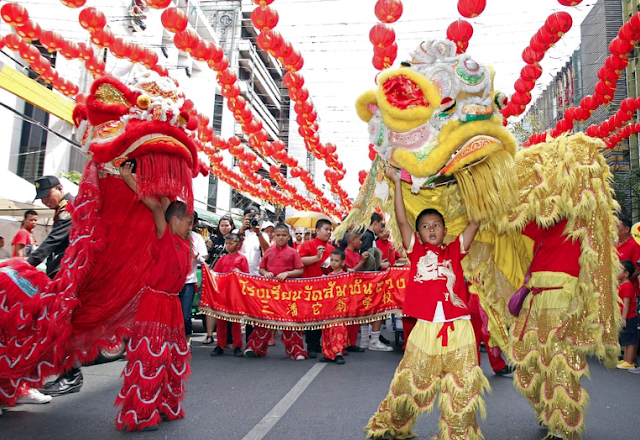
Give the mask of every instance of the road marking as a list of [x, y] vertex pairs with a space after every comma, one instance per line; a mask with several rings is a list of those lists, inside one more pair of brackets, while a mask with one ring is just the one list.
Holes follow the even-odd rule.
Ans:
[[262, 440], [275, 425], [284, 415], [306, 389], [314, 379], [327, 364], [325, 363], [316, 363], [273, 408], [242, 440]]

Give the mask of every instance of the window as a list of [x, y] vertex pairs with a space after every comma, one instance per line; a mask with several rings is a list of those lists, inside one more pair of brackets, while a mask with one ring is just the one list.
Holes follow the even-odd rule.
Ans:
[[223, 104], [223, 98], [221, 95], [215, 94], [214, 107], [212, 122], [212, 127], [215, 135], [220, 135], [221, 133], [222, 122]]
[[218, 178], [210, 174], [209, 177], [208, 195], [207, 200], [207, 210], [213, 211], [217, 204]]
[[[33, 182], [38, 178], [42, 176], [47, 140], [47, 131], [39, 126], [28, 121], [23, 121], [22, 126], [22, 132], [20, 142], [19, 155], [17, 174], [26, 180]], [[48, 127], [49, 114], [29, 103], [25, 103], [24, 114]]]

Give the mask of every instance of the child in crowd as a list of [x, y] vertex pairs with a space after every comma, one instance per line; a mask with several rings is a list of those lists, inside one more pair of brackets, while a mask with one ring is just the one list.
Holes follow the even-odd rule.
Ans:
[[345, 250], [345, 259], [347, 268], [351, 271], [361, 271], [365, 263], [369, 256], [369, 252], [363, 252], [361, 255], [358, 251], [360, 250], [362, 242], [362, 233], [356, 230], [346, 233], [347, 241], [347, 246]]
[[639, 340], [637, 327], [638, 321], [636, 310], [637, 301], [634, 287], [630, 280], [636, 269], [634, 263], [630, 260], [623, 260], [621, 263], [623, 268], [618, 278], [620, 283], [619, 288], [619, 295], [622, 301], [621, 307], [622, 317], [622, 331], [619, 336], [619, 340], [624, 352], [624, 359], [618, 363], [617, 368], [629, 370], [635, 369], [635, 362], [637, 354]]
[[[344, 351], [348, 345], [346, 328], [344, 324], [340, 323], [328, 328], [322, 329], [322, 346], [323, 362], [328, 362], [335, 361], [336, 364], [345, 364], [344, 355]], [[330, 265], [331, 271], [328, 276], [346, 273], [345, 264], [345, 252], [337, 247], [332, 252], [330, 256]]]
[[399, 170], [390, 167], [385, 173], [394, 186], [394, 207], [403, 243], [411, 263], [404, 307], [404, 312], [419, 319], [409, 337], [404, 355], [391, 382], [389, 393], [367, 425], [367, 438], [409, 438], [416, 435], [410, 430], [418, 415], [433, 408], [437, 391], [440, 390], [439, 406], [441, 413], [438, 439], [458, 440], [482, 437], [476, 418], [476, 412], [485, 407], [481, 395], [489, 386], [479, 366], [474, 334], [466, 304], [467, 296], [461, 264], [479, 228], [479, 223], [470, 222], [461, 235], [448, 245], [442, 244], [447, 232], [443, 217], [437, 210], [425, 209], [417, 217], [415, 234], [407, 219], [404, 203]]
[[[275, 245], [266, 250], [260, 264], [259, 273], [267, 279], [275, 279], [280, 282], [288, 278], [297, 278], [303, 274], [303, 264], [298, 252], [288, 245], [290, 236], [288, 226], [283, 223], [278, 223], [274, 229], [274, 237]], [[266, 356], [271, 330], [258, 326], [254, 326], [254, 330], [250, 336], [244, 353], [246, 357]], [[287, 356], [294, 360], [303, 360], [307, 358], [302, 341], [302, 331], [282, 330], [282, 338]]]
[[[171, 203], [165, 198], [161, 201], [155, 198], [142, 196], [141, 201], [152, 212], [156, 229], [151, 245], [151, 254], [155, 264], [148, 276], [140, 300], [127, 350], [127, 364], [123, 372], [124, 383], [115, 403], [122, 406], [116, 418], [116, 425], [119, 430], [133, 431], [138, 430], [144, 431], [157, 429], [163, 419], [169, 421], [184, 418], [184, 413], [181, 403], [185, 395], [185, 383], [190, 371], [189, 360], [190, 355], [187, 346], [181, 306], [178, 296], [191, 269], [191, 255], [188, 238], [193, 224], [193, 215], [189, 213], [185, 203], [177, 201]], [[138, 193], [137, 183], [132, 173], [132, 163], [125, 163], [120, 169], [121, 178], [134, 192]]]
[[[227, 254], [222, 255], [218, 260], [213, 268], [214, 272], [223, 273], [234, 271], [249, 273], [249, 268], [247, 258], [238, 252], [242, 245], [241, 237], [236, 233], [230, 233], [225, 236], [225, 247]], [[227, 342], [228, 322], [219, 318], [217, 320], [217, 345], [210, 355], [217, 356], [224, 354], [224, 348]], [[234, 321], [231, 325], [231, 330], [234, 352], [234, 356], [239, 357], [243, 357], [242, 348], [242, 332], [241, 323]]]

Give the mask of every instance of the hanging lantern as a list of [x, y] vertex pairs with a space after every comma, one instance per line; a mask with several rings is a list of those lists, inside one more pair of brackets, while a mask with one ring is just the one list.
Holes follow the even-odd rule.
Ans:
[[40, 43], [51, 53], [61, 49], [64, 44], [64, 40], [62, 36], [52, 31], [43, 31], [40, 36]]
[[132, 45], [127, 41], [120, 38], [114, 38], [113, 42], [109, 48], [112, 54], [118, 58], [122, 59], [123, 58], [127, 58], [131, 55], [132, 51]]
[[188, 23], [188, 18], [184, 12], [180, 9], [174, 7], [164, 10], [161, 16], [161, 21], [164, 27], [169, 31], [173, 33], [176, 33], [184, 31]]
[[51, 66], [49, 59], [41, 55], [39, 57], [34, 60], [31, 64], [31, 68], [37, 73], [41, 75], [43, 73], [48, 69], [52, 67]]
[[542, 60], [544, 56], [544, 52], [539, 52], [534, 50], [529, 46], [524, 49], [522, 56], [522, 59], [528, 64], [533, 64], [538, 63]]
[[280, 48], [284, 41], [282, 35], [277, 31], [266, 31], [259, 34], [257, 40], [258, 46], [262, 49], [266, 51], [275, 51]]
[[446, 32], [447, 34], [447, 38], [455, 43], [457, 47], [457, 53], [461, 53], [465, 52], [469, 41], [473, 34], [473, 28], [470, 23], [464, 20], [459, 19], [449, 25]]
[[32, 20], [27, 20], [24, 24], [15, 28], [16, 33], [26, 41], [29, 42], [38, 39], [41, 33], [41, 28], [37, 23]]
[[7, 34], [4, 38], [4, 40], [5, 46], [14, 51], [18, 51], [22, 47], [26, 45], [27, 44], [22, 38], [15, 34], [11, 33], [12, 34]]
[[625, 69], [628, 63], [628, 58], [622, 58], [617, 55], [611, 55], [605, 59], [605, 66], [610, 69], [616, 72], [620, 72]]
[[535, 85], [534, 81], [523, 79], [525, 78], [520, 78], [515, 82], [514, 87], [517, 92], [522, 93], [528, 94], [532, 90]]
[[609, 50], [613, 55], [617, 55], [621, 57], [626, 56], [634, 47], [629, 41], [625, 41], [617, 37], [612, 40], [609, 45]]
[[212, 56], [213, 50], [212, 45], [208, 42], [204, 40], [200, 40], [198, 44], [191, 52], [191, 56], [195, 59], [199, 61], [203, 61], [208, 59]]
[[214, 70], [218, 72], [222, 71], [228, 68], [229, 64], [229, 61], [225, 54], [220, 61], [216, 63], [209, 63], [209, 66]]
[[218, 73], [217, 77], [217, 81], [224, 89], [224, 86], [229, 86], [236, 83], [237, 79], [237, 75], [231, 70], [227, 69], [223, 71]]
[[174, 35], [174, 43], [177, 48], [184, 52], [188, 52], [197, 47], [200, 41], [198, 36], [196, 32], [191, 28], [187, 28], [180, 32], [179, 32]]
[[251, 14], [251, 21], [255, 28], [262, 32], [271, 30], [278, 24], [279, 18], [277, 11], [267, 6], [263, 7], [259, 7], [254, 9]]
[[287, 72], [283, 78], [283, 82], [286, 87], [291, 90], [296, 90], [304, 85], [304, 78], [301, 74], [293, 72]]
[[159, 59], [158, 54], [153, 50], [145, 48], [144, 52], [144, 56], [142, 58], [141, 62], [146, 68], [150, 68], [154, 66], [158, 63]]
[[583, 1], [581, 0], [558, 0], [559, 3], [564, 6], [575, 6], [581, 3]]
[[86, 61], [92, 59], [94, 56], [94, 50], [92, 46], [88, 44], [81, 42], [78, 43], [79, 51], [79, 58], [84, 60]]
[[59, 52], [63, 57], [69, 60], [79, 58], [80, 52], [78, 44], [72, 41], [68, 40], [63, 40], [61, 48], [60, 46]]
[[295, 48], [292, 53], [287, 57], [283, 59], [283, 67], [288, 71], [296, 71], [303, 67], [304, 61], [300, 52]]
[[480, 15], [484, 10], [486, 6], [486, 0], [459, 0], [457, 6], [459, 13], [463, 16], [467, 18], [474, 18]]
[[100, 11], [93, 7], [88, 7], [81, 10], [78, 17], [80, 25], [86, 30], [92, 33], [94, 30], [104, 28], [106, 25], [106, 18], [104, 14]]
[[290, 42], [285, 40], [278, 50], [276, 52], [277, 56], [280, 61], [282, 61], [289, 56], [294, 52], [294, 48]]
[[85, 5], [85, 4], [87, 0], [60, 0], [61, 3], [66, 6], [70, 8], [79, 8]]
[[525, 65], [521, 71], [521, 77], [527, 80], [535, 82], [542, 74], [542, 68], [538, 65]]
[[391, 45], [382, 47], [376, 46], [374, 48], [374, 54], [379, 57], [384, 58], [388, 58], [393, 62], [397, 56], [398, 48], [397, 43], [394, 41]]
[[98, 76], [103, 74], [105, 69], [105, 63], [101, 60], [94, 58], [91, 59], [86, 61], [85, 64], [86, 69], [91, 72], [94, 77]]
[[221, 95], [226, 98], [229, 99], [233, 97], [237, 97], [240, 93], [241, 91], [239, 85], [236, 83], [229, 88], [225, 88], [221, 90]]
[[543, 27], [547, 29], [550, 33], [560, 37], [570, 30], [572, 26], [572, 18], [570, 14], [566, 12], [562, 11], [551, 14], [547, 19]]
[[385, 24], [375, 24], [370, 31], [369, 36], [370, 42], [375, 46], [383, 47], [391, 45], [395, 40], [395, 31], [389, 26]]
[[173, 0], [143, 0], [148, 6], [154, 9], [163, 9], [167, 7], [171, 4]]
[[19, 49], [20, 57], [26, 62], [30, 64], [41, 57], [40, 51], [34, 46], [30, 44], [26, 44]]
[[381, 22], [386, 23], [393, 23], [397, 21], [402, 15], [403, 11], [403, 6], [401, 0], [378, 0], [375, 6], [374, 12], [376, 16]]
[[26, 9], [21, 5], [17, 3], [8, 3], [3, 5], [0, 11], [3, 20], [8, 24], [14, 27], [22, 25], [29, 20], [29, 15]]
[[58, 78], [58, 74], [50, 65], [45, 71], [40, 74], [40, 76], [44, 81], [48, 83], [52, 83], [54, 81]]
[[95, 29], [91, 34], [91, 41], [95, 44], [100, 47], [108, 47], [112, 44], [114, 37], [112, 31], [108, 27], [104, 27], [99, 29]]

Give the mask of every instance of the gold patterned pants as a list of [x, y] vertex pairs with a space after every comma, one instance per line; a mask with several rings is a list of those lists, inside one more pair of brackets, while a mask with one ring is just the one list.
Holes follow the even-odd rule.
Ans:
[[584, 427], [584, 410], [588, 402], [588, 395], [580, 384], [581, 377], [588, 373], [588, 366], [584, 355], [577, 350], [576, 346], [579, 342], [581, 330], [577, 315], [571, 311], [576, 310], [577, 302], [575, 291], [577, 279], [568, 275], [551, 272], [537, 272], [532, 274], [529, 285], [539, 288], [562, 286], [562, 289], [544, 290], [537, 295], [528, 297], [515, 324], [511, 329], [510, 340], [509, 359], [516, 367], [514, 378], [515, 386], [528, 400], [534, 409], [539, 421], [549, 428], [549, 435], [557, 434], [566, 440], [579, 440]]
[[376, 413], [370, 420], [366, 428], [367, 438], [384, 438], [403, 439], [416, 437], [411, 428], [420, 413], [432, 411], [437, 391], [440, 391], [439, 402], [440, 415], [439, 427], [441, 440], [475, 440], [483, 438], [477, 423], [477, 410], [485, 417], [485, 406], [482, 395], [489, 387], [488, 382], [479, 367], [474, 333], [470, 320], [457, 320], [452, 323], [434, 323], [418, 321], [412, 331], [407, 342], [405, 354], [398, 367], [391, 383], [388, 395], [381, 403]]

